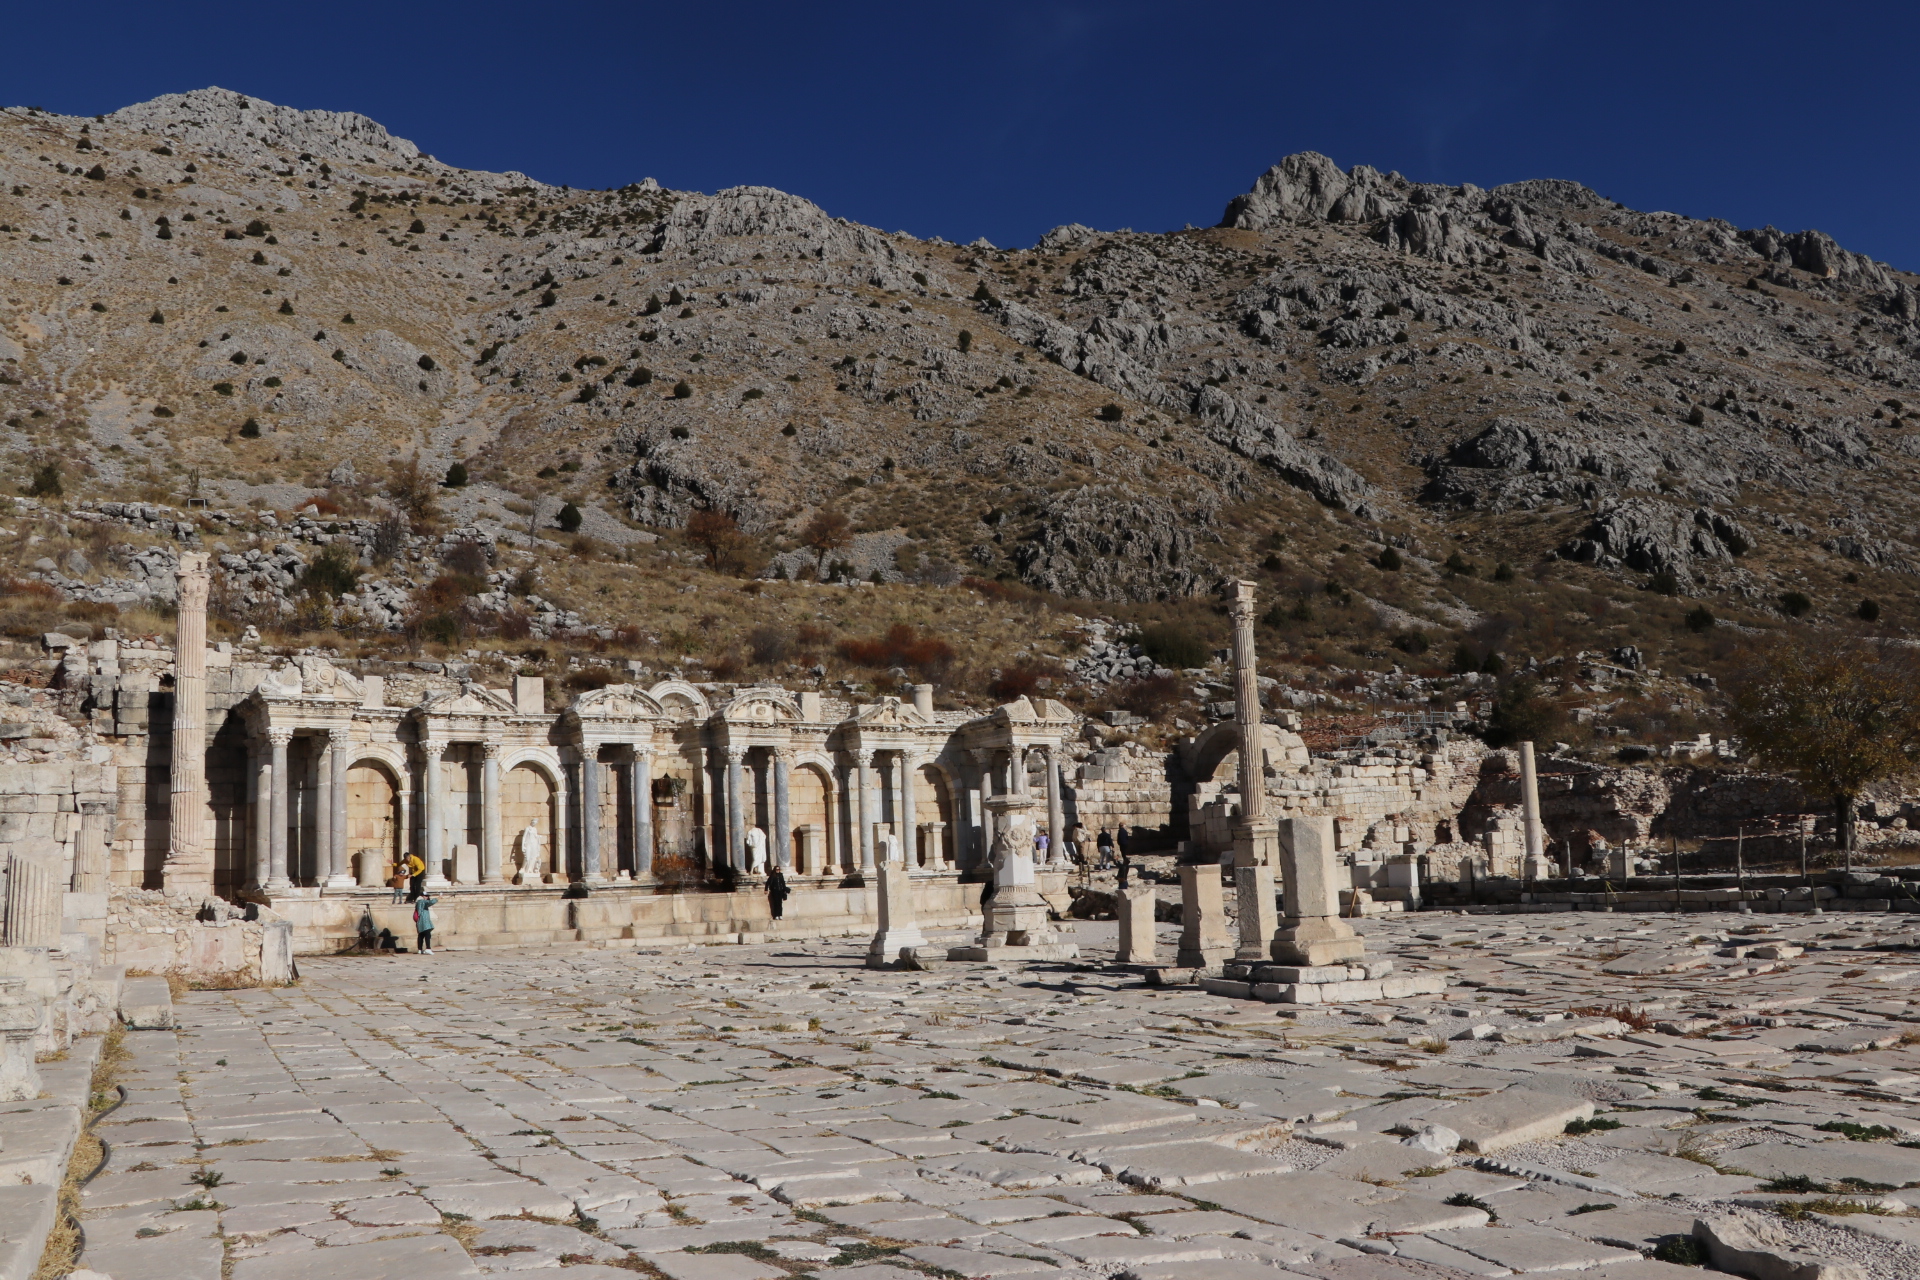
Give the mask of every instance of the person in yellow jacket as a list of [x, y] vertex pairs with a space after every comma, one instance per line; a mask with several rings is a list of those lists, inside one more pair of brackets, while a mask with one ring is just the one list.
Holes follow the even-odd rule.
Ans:
[[425, 863], [416, 853], [409, 852], [404, 860], [400, 874], [395, 877], [396, 903], [403, 885], [408, 888], [407, 901], [418, 900], [423, 891]]

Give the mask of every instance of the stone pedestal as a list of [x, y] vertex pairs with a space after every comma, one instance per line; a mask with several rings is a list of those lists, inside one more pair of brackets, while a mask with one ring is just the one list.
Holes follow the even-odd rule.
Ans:
[[868, 949], [867, 964], [870, 968], [891, 968], [904, 948], [921, 948], [927, 946], [927, 940], [917, 925], [917, 917], [912, 897], [912, 876], [909, 868], [903, 864], [887, 862], [878, 867], [877, 930]]
[[1034, 806], [1033, 798], [1021, 792], [989, 799], [985, 805], [1002, 817], [992, 856], [996, 883], [994, 895], [986, 905], [983, 931], [976, 945], [949, 949], [948, 959], [973, 961], [1077, 959], [1078, 947], [1055, 930], [1050, 917], [1050, 910], [1035, 881], [1031, 856], [1031, 826], [1025, 812]]
[[1217, 967], [1234, 954], [1234, 943], [1227, 930], [1218, 864], [1180, 867], [1183, 931], [1175, 963], [1177, 967], [1196, 969]]
[[1253, 963], [1263, 962], [1269, 957], [1271, 940], [1278, 927], [1278, 912], [1271, 865], [1236, 866], [1235, 871], [1239, 942], [1235, 955], [1236, 960]]
[[1119, 896], [1117, 916], [1119, 937], [1115, 963], [1155, 966], [1158, 962], [1156, 923], [1156, 894], [1151, 884], [1133, 886]]
[[357, 854], [357, 885], [361, 887], [376, 888], [386, 884], [391, 874], [389, 859], [380, 848], [366, 847]]
[[1364, 956], [1364, 942], [1339, 915], [1338, 886], [1335, 881], [1334, 835], [1332, 817], [1288, 818], [1279, 825], [1279, 862], [1286, 909], [1269, 949], [1274, 960], [1283, 964], [1314, 967], [1348, 963]]
[[473, 885], [479, 882], [481, 865], [480, 846], [472, 843], [463, 843], [455, 846], [453, 857], [453, 882], [462, 885]]

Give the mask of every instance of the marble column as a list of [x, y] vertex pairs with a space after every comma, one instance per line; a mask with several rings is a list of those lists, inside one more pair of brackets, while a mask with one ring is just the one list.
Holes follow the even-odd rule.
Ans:
[[399, 830], [398, 835], [397, 863], [404, 864], [407, 856], [415, 850], [413, 823], [413, 790], [403, 780], [397, 796]]
[[570, 800], [568, 781], [569, 763], [563, 757], [560, 764], [558, 780], [553, 799], [553, 818], [554, 826], [552, 848], [549, 853], [550, 867], [543, 870], [546, 883], [564, 883], [571, 878], [571, 858], [569, 826]]
[[1525, 857], [1523, 875], [1530, 880], [1550, 875], [1546, 862], [1537, 784], [1534, 745], [1530, 740], [1518, 744], [1521, 779]]
[[900, 844], [904, 864], [910, 872], [917, 872], [919, 868], [917, 801], [914, 763], [906, 751], [899, 752], [899, 788], [897, 794], [897, 811]]
[[71, 882], [73, 891], [80, 893], [106, 893], [109, 887], [110, 869], [108, 841], [113, 815], [103, 801], [81, 801], [80, 805], [79, 828], [76, 834], [73, 873]]
[[327, 759], [330, 775], [325, 805], [327, 839], [322, 841], [331, 870], [326, 882], [329, 888], [355, 888], [358, 882], [349, 858], [348, 841], [348, 772], [351, 761], [349, 730], [343, 727], [330, 729]]
[[261, 889], [268, 883], [270, 876], [272, 837], [272, 756], [270, 751], [261, 751], [261, 741], [255, 739], [249, 749], [254, 764], [249, 777], [252, 837], [250, 844], [252, 869], [249, 888]]
[[985, 867], [990, 854], [993, 833], [990, 829], [991, 817], [983, 801], [994, 796], [993, 753], [990, 749], [970, 748], [968, 753], [973, 759], [980, 786], [969, 792], [970, 812], [968, 816], [969, 827], [967, 840], [970, 857], [969, 867]]
[[1279, 826], [1267, 813], [1264, 719], [1260, 705], [1255, 642], [1255, 610], [1254, 583], [1236, 580], [1228, 585], [1227, 602], [1234, 629], [1232, 648], [1235, 720], [1239, 740], [1237, 777], [1241, 809], [1231, 828], [1239, 942], [1234, 959], [1257, 964], [1267, 959], [1280, 924], [1275, 898], [1274, 867], [1279, 860]]
[[743, 804], [743, 767], [745, 747], [730, 745], [725, 748], [725, 806], [726, 814], [724, 827], [728, 864], [743, 872], [749, 867], [745, 855], [745, 814]]
[[182, 552], [177, 571], [177, 598], [174, 699], [171, 746], [169, 845], [162, 873], [166, 894], [201, 898], [213, 892], [213, 864], [207, 837], [206, 738], [206, 614], [210, 584], [207, 552]]
[[423, 794], [422, 805], [423, 850], [421, 856], [426, 865], [423, 888], [446, 887], [445, 863], [447, 852], [445, 847], [444, 776], [443, 756], [448, 743], [428, 740], [420, 743], [423, 760], [422, 777]]
[[601, 786], [602, 767], [598, 759], [598, 747], [595, 743], [582, 746], [581, 771], [581, 836], [583, 879], [591, 885], [603, 882], [601, 848], [602, 826]]
[[312, 780], [308, 803], [311, 807], [314, 835], [312, 880], [315, 885], [327, 886], [332, 878], [332, 807], [331, 742], [327, 736], [309, 739], [312, 748], [309, 758]]
[[1007, 793], [1014, 796], [1025, 796], [1029, 794], [1026, 761], [1027, 748], [1016, 743], [1009, 751], [1009, 772]]
[[270, 729], [268, 735], [271, 751], [271, 798], [268, 824], [269, 850], [269, 871], [265, 887], [268, 893], [284, 892], [292, 888], [288, 873], [290, 774], [288, 748], [293, 735], [289, 729]]
[[651, 879], [654, 853], [653, 810], [650, 748], [636, 745], [633, 750], [630, 768], [632, 795], [632, 839], [634, 854], [633, 876], [637, 882]]
[[792, 868], [792, 827], [790, 803], [789, 780], [792, 755], [788, 749], [776, 748], [771, 753], [772, 778], [774, 797], [774, 824], [773, 841], [775, 848], [773, 865], [784, 870]]
[[501, 777], [500, 766], [503, 744], [497, 741], [488, 741], [483, 744], [481, 841], [481, 883], [486, 884], [504, 884], [502, 857]]
[[1045, 769], [1048, 834], [1048, 865], [1055, 865], [1064, 862], [1063, 804], [1055, 745], [1046, 743], [1041, 750]]
[[857, 843], [863, 872], [871, 872], [875, 866], [874, 832], [873, 827], [876, 820], [874, 812], [872, 781], [873, 750], [861, 749], [856, 754], [856, 789], [853, 808], [857, 833]]

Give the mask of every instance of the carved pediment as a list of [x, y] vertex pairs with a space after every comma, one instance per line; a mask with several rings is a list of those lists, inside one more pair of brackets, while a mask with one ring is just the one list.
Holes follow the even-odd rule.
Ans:
[[796, 722], [800, 717], [797, 701], [783, 689], [754, 687], [739, 691], [721, 710], [722, 717], [729, 723], [750, 725], [757, 724], [769, 725]]
[[701, 690], [688, 682], [677, 680], [666, 680], [658, 683], [646, 692], [661, 707], [661, 713], [669, 719], [678, 721], [703, 720], [711, 714], [710, 704]]
[[878, 702], [860, 707], [854, 718], [854, 723], [861, 728], [919, 728], [928, 726], [933, 722], [925, 717], [910, 703], [904, 702], [897, 698], [887, 697]]
[[279, 673], [283, 682], [292, 679], [306, 696], [333, 697], [358, 703], [363, 695], [363, 686], [359, 679], [341, 670], [325, 657], [312, 655], [293, 658], [293, 665]]
[[458, 690], [442, 690], [429, 694], [418, 706], [423, 714], [439, 716], [516, 714], [517, 710], [511, 698], [503, 692], [490, 689], [470, 681], [463, 681]]
[[571, 705], [570, 710], [581, 719], [651, 720], [663, 717], [664, 711], [659, 701], [637, 686], [629, 684], [607, 686], [581, 694]]

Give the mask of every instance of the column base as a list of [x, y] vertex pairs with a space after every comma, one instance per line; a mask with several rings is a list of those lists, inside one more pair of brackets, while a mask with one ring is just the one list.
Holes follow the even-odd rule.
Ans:
[[343, 873], [335, 873], [327, 878], [322, 885], [322, 889], [351, 889], [360, 887], [357, 878], [349, 874]]
[[422, 882], [422, 886], [425, 890], [451, 888], [451, 883], [443, 873], [430, 871], [425, 876]]
[[268, 895], [289, 892], [294, 887], [291, 880], [283, 877], [277, 879], [271, 877], [262, 889]]
[[1347, 963], [1365, 957], [1364, 941], [1342, 920], [1335, 916], [1285, 919], [1274, 935], [1270, 950], [1272, 960], [1282, 964], [1313, 967]]

